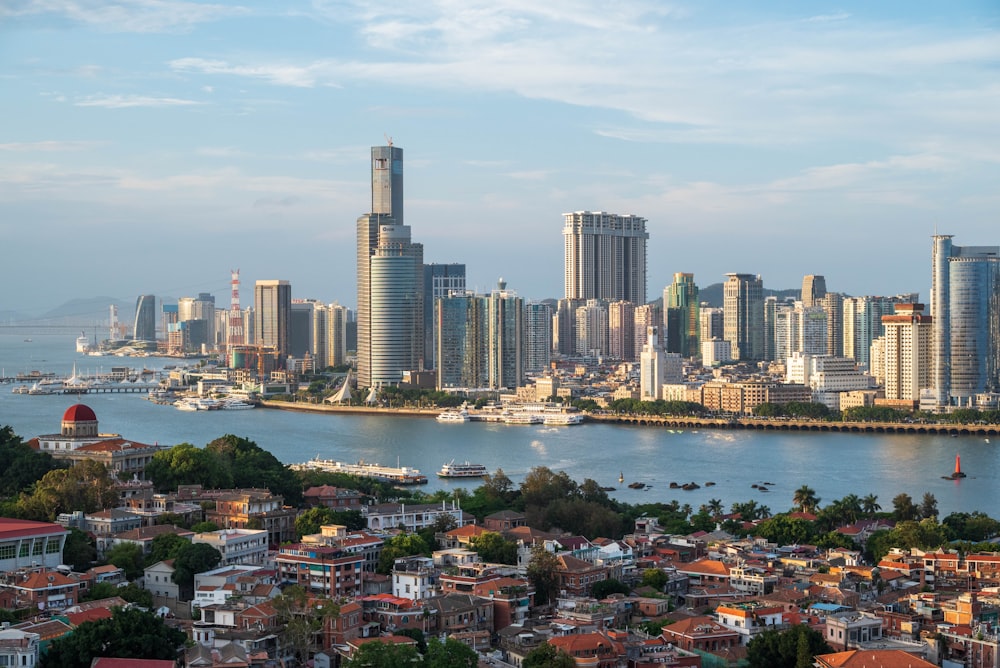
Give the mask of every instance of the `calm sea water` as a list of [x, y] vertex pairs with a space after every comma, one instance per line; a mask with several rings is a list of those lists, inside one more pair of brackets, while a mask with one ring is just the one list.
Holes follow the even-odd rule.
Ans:
[[[315, 415], [272, 410], [185, 412], [147, 402], [142, 394], [114, 394], [33, 396], [13, 394], [11, 384], [0, 386], [0, 425], [9, 425], [24, 438], [58, 432], [63, 411], [79, 400], [95, 409], [102, 432], [115, 432], [135, 441], [170, 445], [186, 442], [201, 446], [226, 433], [248, 437], [286, 463], [302, 462], [315, 456], [350, 461], [362, 460], [418, 468], [430, 478], [427, 490], [473, 487], [478, 483], [445, 481], [432, 474], [449, 460], [481, 462], [492, 471], [500, 466], [516, 483], [535, 465], [565, 471], [577, 481], [592, 477], [603, 486], [617, 487], [613, 497], [632, 503], [677, 500], [695, 507], [716, 497], [726, 504], [753, 499], [777, 512], [790, 508], [794, 489], [808, 483], [825, 503], [849, 494], [878, 494], [881, 505], [890, 510], [893, 496], [905, 491], [918, 502], [926, 491], [935, 494], [941, 513], [980, 510], [1000, 517], [1000, 456], [997, 445], [979, 437], [770, 433], [700, 430], [670, 431], [662, 428], [595, 425], [564, 427], [497, 425], [479, 423], [442, 424], [428, 418]], [[35, 369], [69, 375], [75, 363], [80, 373], [110, 371], [111, 366], [158, 369], [172, 361], [162, 358], [87, 357], [74, 352], [75, 335], [42, 335], [0, 334], [0, 368], [6, 376]], [[969, 477], [959, 482], [940, 478], [953, 470], [956, 454]], [[702, 489], [688, 491], [669, 489], [670, 482], [698, 482]], [[765, 481], [775, 484], [769, 492], [760, 492], [750, 486]], [[640, 492], [625, 486], [635, 480], [652, 486]], [[626, 483], [617, 483], [620, 472]]]

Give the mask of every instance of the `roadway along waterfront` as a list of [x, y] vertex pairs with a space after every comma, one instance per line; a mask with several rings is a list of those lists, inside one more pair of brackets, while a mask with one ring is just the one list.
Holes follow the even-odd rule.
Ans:
[[[271, 410], [185, 412], [146, 401], [138, 395], [31, 396], [12, 394], [7, 385], [0, 390], [0, 425], [9, 425], [24, 438], [58, 431], [63, 411], [78, 400], [95, 409], [102, 432], [120, 432], [123, 437], [145, 443], [175, 444], [187, 441], [200, 446], [225, 433], [248, 437], [289, 465], [318, 456], [352, 462], [360, 460], [419, 468], [430, 480], [424, 491], [475, 486], [479, 482], [441, 480], [433, 473], [450, 460], [480, 462], [492, 471], [500, 466], [517, 483], [535, 465], [565, 471], [577, 481], [593, 477], [600, 485], [619, 488], [610, 496], [631, 503], [677, 500], [695, 507], [716, 497], [726, 504], [753, 499], [777, 512], [789, 509], [795, 487], [810, 484], [825, 503], [849, 494], [877, 493], [883, 509], [889, 509], [894, 495], [905, 491], [918, 502], [925, 491], [935, 494], [942, 512], [981, 510], [995, 516], [1000, 503], [1000, 457], [996, 449], [1000, 438], [938, 434], [913, 434], [806, 432], [592, 423], [577, 426], [557, 427], [476, 423], [442, 424], [426, 415], [385, 417], [385, 413], [306, 412]], [[0, 336], [0, 363], [9, 375], [34, 368], [68, 375], [75, 361], [80, 370], [95, 369], [95, 362], [155, 369], [170, 361], [162, 359], [88, 358], [73, 352], [73, 336], [33, 336], [34, 342], [25, 344], [20, 337]], [[956, 453], [969, 477], [958, 481], [941, 479], [953, 470]], [[669, 488], [670, 483], [696, 482], [702, 487], [689, 491]], [[641, 491], [625, 487], [634, 480], [653, 486]], [[768, 493], [750, 487], [761, 482], [775, 483]], [[626, 481], [618, 484], [619, 471]]]

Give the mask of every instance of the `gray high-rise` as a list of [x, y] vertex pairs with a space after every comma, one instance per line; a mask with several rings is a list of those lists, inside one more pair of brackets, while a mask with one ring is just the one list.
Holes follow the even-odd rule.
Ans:
[[140, 295], [137, 299], [133, 335], [133, 339], [137, 341], [156, 341], [156, 318], [155, 295]]
[[423, 369], [423, 317], [423, 246], [411, 241], [410, 228], [403, 224], [403, 150], [391, 145], [371, 148], [371, 211], [357, 219], [358, 340], [357, 351], [358, 385], [364, 387], [399, 384], [404, 371]]
[[764, 304], [762, 277], [748, 274], [729, 273], [724, 284], [724, 303], [723, 307], [724, 327], [724, 339], [730, 342], [733, 359], [757, 361], [765, 359]]
[[638, 306], [646, 304], [647, 244], [646, 219], [632, 215], [622, 215], [603, 212], [578, 211], [564, 214], [564, 259], [565, 297], [569, 299], [599, 299], [607, 301], [629, 301]]

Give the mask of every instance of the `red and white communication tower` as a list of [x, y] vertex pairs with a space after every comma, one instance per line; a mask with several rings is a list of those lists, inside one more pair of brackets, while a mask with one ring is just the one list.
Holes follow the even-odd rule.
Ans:
[[239, 269], [231, 270], [231, 286], [232, 286], [230, 311], [228, 321], [228, 336], [227, 341], [230, 351], [233, 347], [245, 344], [243, 321], [243, 314], [240, 304], [239, 289], [240, 285], [239, 274]]

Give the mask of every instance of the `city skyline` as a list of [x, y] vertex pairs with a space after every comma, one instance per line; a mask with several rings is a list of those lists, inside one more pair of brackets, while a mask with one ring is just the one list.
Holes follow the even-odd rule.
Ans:
[[761, 274], [766, 287], [792, 288], [807, 274], [825, 275], [829, 292], [888, 295], [916, 291], [927, 301], [931, 280], [926, 265], [931, 236], [939, 230], [974, 243], [992, 243], [1000, 144], [993, 117], [998, 95], [991, 69], [1000, 55], [995, 4], [849, 3], [755, 7], [621, 3], [612, 13], [596, 3], [531, 7], [515, 2], [389, 8], [365, 3], [290, 5], [281, 9], [168, 1], [154, 4], [19, 3], [1, 9], [8, 105], [0, 148], [0, 230], [10, 275], [30, 278], [1, 307], [35, 315], [73, 297], [227, 293], [226, 268], [239, 265], [247, 279], [287, 276], [297, 295], [353, 305], [355, 219], [370, 207], [364, 164], [370, 149], [388, 135], [408, 151], [407, 223], [419, 230], [428, 263], [463, 263], [469, 288], [485, 292], [501, 276], [527, 300], [562, 295], [561, 218], [566, 211], [611, 211], [644, 217], [649, 233], [647, 294], [658, 295], [676, 272], [691, 272], [700, 286], [719, 282], [730, 272]]

